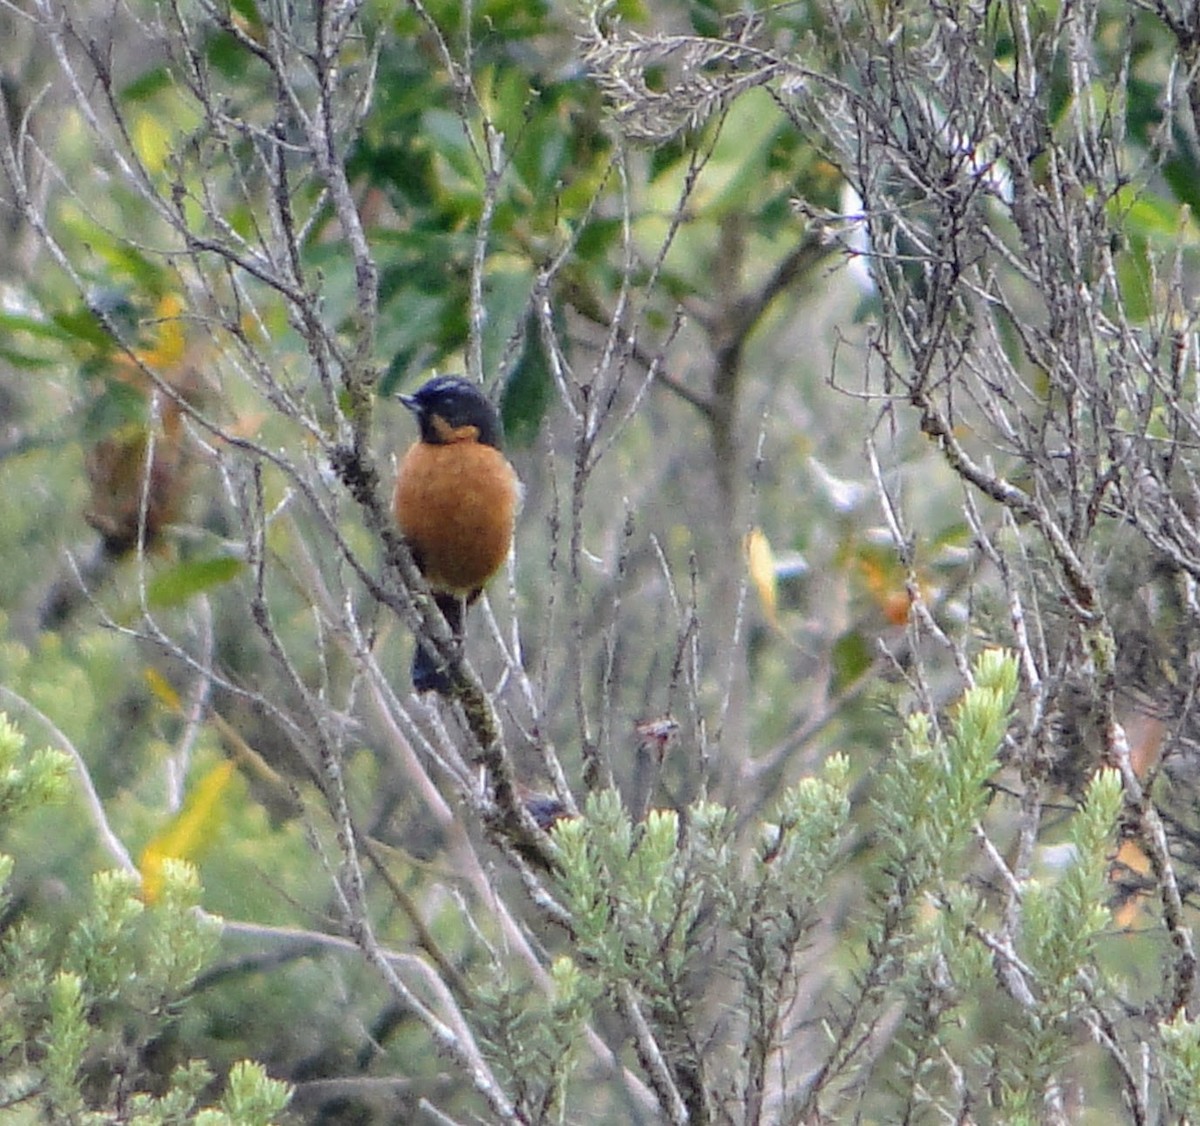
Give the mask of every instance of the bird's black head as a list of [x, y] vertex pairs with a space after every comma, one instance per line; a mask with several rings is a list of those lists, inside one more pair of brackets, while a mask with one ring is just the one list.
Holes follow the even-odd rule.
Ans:
[[502, 426], [498, 412], [476, 384], [458, 376], [437, 376], [427, 382], [413, 394], [400, 394], [398, 399], [417, 416], [422, 440], [435, 444], [445, 444], [470, 438], [497, 448], [502, 446]]

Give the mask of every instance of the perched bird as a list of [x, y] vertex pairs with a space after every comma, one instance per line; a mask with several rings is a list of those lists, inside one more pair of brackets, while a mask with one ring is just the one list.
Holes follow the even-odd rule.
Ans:
[[[502, 428], [498, 412], [477, 386], [460, 377], [440, 376], [427, 381], [416, 393], [398, 398], [416, 416], [420, 436], [400, 461], [394, 493], [394, 517], [449, 626], [457, 637], [462, 635], [465, 610], [503, 563], [510, 549], [520, 492], [517, 475], [501, 450]], [[414, 690], [448, 693], [452, 683], [441, 657], [419, 640], [411, 669]]]

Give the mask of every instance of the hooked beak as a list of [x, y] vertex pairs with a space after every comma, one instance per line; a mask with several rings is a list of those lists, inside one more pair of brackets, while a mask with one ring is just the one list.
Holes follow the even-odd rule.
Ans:
[[415, 413], [419, 413], [420, 405], [414, 395], [400, 393], [395, 396], [406, 408]]

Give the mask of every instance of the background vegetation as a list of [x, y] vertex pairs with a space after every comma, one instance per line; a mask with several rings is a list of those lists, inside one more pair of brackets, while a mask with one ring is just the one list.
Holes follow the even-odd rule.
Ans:
[[[1197, 1113], [1200, 1039], [1194, 1016], [1200, 576], [1196, 317], [1200, 11], [1191, 0], [590, 4], [5, 0], [0, 7], [0, 622], [0, 878], [0, 1118], [17, 1122], [456, 1122], [1187, 1121]], [[415, 631], [459, 660], [387, 515], [392, 462], [414, 433], [391, 396], [435, 371], [464, 371], [496, 397], [526, 494], [513, 561], [472, 619], [455, 699], [414, 698], [406, 677]]]

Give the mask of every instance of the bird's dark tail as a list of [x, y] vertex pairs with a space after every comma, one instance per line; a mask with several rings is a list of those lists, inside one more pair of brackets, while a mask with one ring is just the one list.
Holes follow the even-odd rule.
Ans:
[[[434, 691], [442, 695], [449, 695], [452, 685], [451, 678], [444, 662], [435, 651], [423, 642], [418, 641], [412, 664], [412, 682], [414, 690], [419, 693]], [[462, 633], [464, 603], [461, 598], [445, 593], [434, 593], [434, 599], [454, 634], [461, 639]]]

